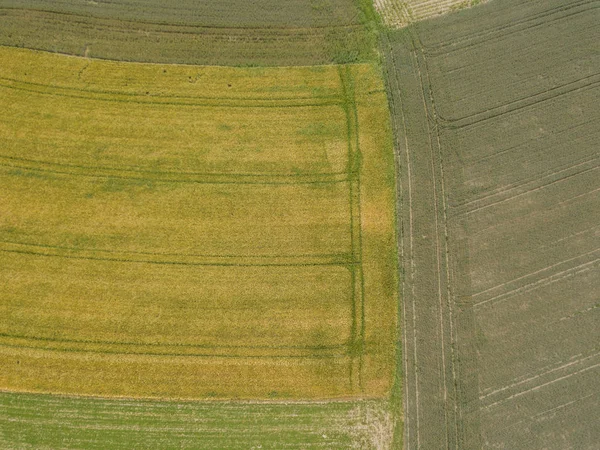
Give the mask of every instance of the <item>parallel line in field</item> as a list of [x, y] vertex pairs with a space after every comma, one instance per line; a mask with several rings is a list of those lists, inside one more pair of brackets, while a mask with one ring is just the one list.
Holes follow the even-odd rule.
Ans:
[[[107, 17], [97, 16], [90, 14], [80, 14], [73, 12], [50, 10], [42, 8], [18, 7], [2, 6], [0, 11], [6, 11], [11, 13], [18, 12], [22, 12], [26, 13], [30, 12], [61, 16], [73, 17], [77, 20], [69, 20], [70, 23], [78, 23], [87, 24], [90, 20], [94, 20], [108, 22], [114, 21], [122, 23], [128, 23], [146, 25], [159, 27], [162, 26], [193, 29], [193, 28], [205, 30], [217, 30], [229, 32], [239, 31], [284, 32], [295, 33], [303, 31], [307, 32], [320, 31], [326, 31], [330, 29], [359, 29], [364, 26], [359, 22], [342, 24], [336, 23], [325, 25], [297, 26], [278, 26], [274, 25], [254, 26], [228, 26], [192, 24], [178, 23], [145, 21], [137, 19], [119, 19]], [[161, 29], [155, 31], [169, 33], [176, 33], [179, 31], [172, 31]], [[184, 34], [201, 34], [201, 32], [196, 32], [188, 31]], [[131, 28], [125, 27], [124, 29], [131, 31]], [[82, 21], [86, 19], [90, 19], [87, 21]]]
[[[347, 160], [347, 172], [351, 178], [349, 184], [350, 222], [351, 249], [352, 259], [362, 261], [362, 239], [360, 183], [360, 169], [359, 125], [355, 97], [354, 81], [350, 68], [346, 66], [339, 66], [338, 71], [344, 100], [343, 107], [346, 118], [348, 155]], [[351, 271], [353, 287], [352, 292], [352, 308], [351, 351], [353, 360], [357, 360], [357, 387], [359, 391], [363, 392], [363, 382], [362, 378], [363, 366], [363, 359], [365, 348], [365, 309], [364, 276], [362, 263], [353, 266]], [[351, 363], [350, 372], [350, 380], [353, 384], [354, 372], [353, 363]]]
[[518, 294], [530, 292], [542, 287], [558, 282], [568, 277], [574, 277], [580, 274], [595, 269], [600, 261], [600, 258], [584, 263], [572, 268], [550, 275], [539, 280], [511, 290], [507, 292], [479, 302], [473, 303], [473, 307], [477, 308], [489, 303], [504, 301]]
[[[349, 75], [349, 71], [343, 67], [338, 67], [338, 75], [340, 80], [340, 84], [344, 101], [343, 106], [345, 116], [347, 153], [346, 172], [350, 173], [352, 169], [352, 158], [353, 154], [352, 135], [352, 126], [349, 114], [348, 107], [347, 79]], [[356, 289], [357, 283], [357, 270], [351, 270], [351, 282], [352, 288], [351, 293], [352, 317], [350, 339], [350, 346], [356, 342], [356, 338], [358, 326], [357, 301]], [[356, 241], [355, 232], [355, 220], [354, 207], [355, 203], [354, 194], [354, 180], [349, 181], [349, 196], [348, 200], [349, 204], [350, 245], [352, 258], [354, 258]], [[360, 390], [360, 365], [355, 372], [354, 364], [355, 365], [353, 357], [349, 369], [349, 381], [351, 390], [355, 390], [355, 384]]]
[[[511, 285], [515, 285], [515, 287], [488, 298], [473, 303], [473, 307], [480, 307], [492, 302], [496, 302], [511, 297], [520, 292], [527, 292], [540, 286], [549, 284], [559, 280], [589, 266], [592, 266], [600, 261], [600, 258], [585, 260], [597, 256], [600, 251], [598, 248], [582, 254], [562, 261], [506, 282], [473, 294], [471, 298], [476, 298], [488, 293], [500, 290]], [[581, 260], [583, 257], [583, 261], [574, 266], [552, 273], [552, 270], [571, 262]], [[529, 279], [535, 278], [536, 275], [544, 274], [549, 273], [542, 278], [525, 284], [520, 286], [518, 284], [522, 281]]]
[[57, 348], [43, 348], [38, 346], [18, 345], [0, 343], [0, 347], [12, 348], [65, 353], [80, 353], [107, 354], [127, 356], [174, 357], [207, 358], [245, 359], [327, 359], [348, 358], [347, 352], [331, 354], [317, 354], [295, 355], [235, 355], [223, 353], [170, 353], [148, 352], [124, 352], [108, 350], [96, 350]]
[[[382, 43], [386, 45], [391, 68], [386, 74], [390, 82], [387, 94], [391, 112], [400, 111], [401, 126], [392, 118], [394, 145], [394, 156], [397, 173], [407, 176], [398, 176], [396, 181], [397, 199], [397, 226], [399, 237], [398, 244], [401, 272], [400, 277], [401, 311], [399, 311], [402, 338], [399, 353], [402, 357], [402, 380], [405, 393], [402, 404], [403, 408], [405, 444], [407, 448], [412, 448], [412, 417], [416, 418], [417, 447], [419, 447], [419, 392], [417, 371], [408, 371], [413, 360], [415, 368], [418, 364], [416, 348], [416, 314], [414, 306], [414, 238], [412, 186], [413, 182], [412, 171], [412, 165], [406, 117], [404, 111], [404, 100], [399, 79], [399, 65], [396, 60], [392, 45], [387, 34], [382, 32]], [[414, 404], [415, 412], [413, 417], [411, 400], [414, 392], [415, 400]], [[411, 375], [414, 375], [415, 380], [413, 389]], [[393, 93], [399, 96], [397, 105]], [[406, 285], [410, 278], [410, 290]], [[407, 330], [412, 324], [411, 333]], [[403, 142], [399, 139], [403, 136]]]
[[[544, 209], [535, 209], [527, 212], [520, 216], [519, 220], [526, 218], [529, 220], [536, 219], [545, 220], [548, 214], [556, 209], [561, 209], [568, 205], [572, 204], [576, 201], [589, 196], [593, 196], [592, 201], [596, 200], [594, 194], [600, 190], [600, 187], [592, 190], [588, 190], [583, 192], [559, 201]], [[589, 229], [574, 233], [554, 241], [549, 240], [544, 243], [539, 245], [538, 248], [542, 249], [552, 247], [558, 243], [586, 233], [594, 229]], [[471, 238], [474, 239], [479, 238], [489, 232], [495, 230], [498, 226], [498, 224], [493, 222], [483, 227], [478, 227], [477, 231], [471, 231]]]
[[519, 420], [518, 422], [512, 423], [508, 425], [497, 428], [497, 432], [501, 432], [508, 429], [514, 428], [526, 422], [532, 423], [535, 419], [546, 416], [551, 413], [555, 412], [573, 405], [578, 402], [582, 401], [595, 396], [600, 396], [600, 392], [593, 392], [593, 393], [583, 396], [574, 400], [569, 401], [543, 411], [525, 419]]
[[51, 253], [47, 251], [38, 250], [38, 251], [14, 248], [10, 249], [2, 248], [0, 252], [11, 253], [35, 256], [52, 257], [79, 260], [101, 261], [127, 263], [166, 265], [185, 266], [237, 267], [301, 267], [334, 266], [353, 267], [361, 264], [361, 261], [333, 260], [314, 261], [308, 262], [274, 262], [270, 263], [258, 262], [244, 262], [190, 261], [171, 261], [135, 258], [102, 257], [85, 254], [80, 254], [86, 252], [77, 250]]
[[130, 172], [128, 176], [120, 174], [127, 173], [127, 170], [119, 170], [70, 165], [62, 170], [58, 170], [49, 168], [58, 165], [54, 163], [38, 162], [38, 166], [5, 163], [1, 161], [9, 157], [0, 156], [0, 168], [5, 167], [18, 171], [22, 170], [48, 173], [63, 175], [96, 178], [106, 178], [152, 182], [169, 183], [220, 184], [243, 185], [316, 185], [342, 183], [350, 182], [347, 174], [341, 173], [306, 175], [274, 175], [270, 177], [261, 174], [257, 175], [217, 174], [191, 175], [184, 179], [182, 174], [182, 178], [177, 178], [169, 174], [162, 177], [158, 174], [154, 177], [141, 176], [134, 172]]
[[292, 345], [224, 345], [179, 343], [150, 343], [122, 341], [93, 340], [83, 339], [57, 338], [25, 335], [0, 332], [0, 338], [9, 338], [36, 341], [62, 343], [90, 344], [109, 345], [117, 345], [139, 347], [183, 348], [214, 349], [255, 349], [296, 350], [294, 349], [317, 351], [323, 350], [342, 349], [347, 348], [347, 344], [323, 345], [310, 346]]
[[475, 113], [470, 115], [457, 118], [447, 119], [437, 116], [443, 123], [438, 126], [446, 129], [455, 130], [461, 129], [475, 125], [485, 121], [541, 104], [575, 92], [592, 89], [600, 84], [600, 74], [596, 73], [562, 85], [518, 99], [502, 105]]
[[53, 245], [29, 242], [15, 241], [3, 239], [0, 244], [22, 246], [31, 246], [35, 247], [77, 252], [85, 251], [90, 252], [97, 252], [113, 254], [130, 254], [150, 256], [172, 256], [181, 257], [214, 258], [260, 259], [311, 258], [332, 259], [350, 262], [353, 260], [351, 254], [343, 253], [317, 253], [289, 254], [281, 255], [277, 254], [257, 255], [229, 254], [172, 253], [170, 252], [154, 252], [127, 250], [126, 252], [110, 249], [69, 247], [70, 246]]
[[224, 177], [275, 178], [280, 177], [284, 178], [323, 177], [335, 177], [349, 174], [345, 171], [339, 172], [301, 172], [297, 173], [275, 172], [203, 172], [183, 171], [165, 170], [161, 171], [144, 169], [137, 166], [120, 165], [120, 167], [104, 166], [90, 166], [60, 162], [31, 159], [0, 154], [0, 161], [6, 160], [14, 164], [15, 162], [24, 164], [23, 168], [28, 169], [34, 169], [37, 165], [73, 169], [71, 170], [81, 169], [93, 171], [100, 171], [124, 173], [148, 174], [166, 176], [213, 177]]
[[[499, 157], [515, 151], [520, 150], [527, 146], [528, 142], [526, 141], [520, 141], [519, 143], [505, 148], [502, 150], [497, 152], [485, 154], [475, 159], [466, 160], [466, 165], [475, 165], [495, 159]], [[553, 130], [552, 138], [556, 138], [565, 133], [571, 132], [574, 130], [582, 128], [587, 131], [586, 128], [589, 129], [589, 125], [600, 121], [600, 115], [597, 117], [593, 117], [588, 120], [582, 121], [562, 130], [558, 131]], [[571, 163], [576, 163], [582, 160], [572, 160]], [[595, 137], [593, 133], [590, 136]], [[596, 133], [600, 133], [600, 129], [599, 131]], [[586, 132], [586, 138], [588, 137]]]
[[[137, 97], [147, 99], [188, 100], [220, 101], [243, 102], [282, 102], [283, 107], [290, 101], [315, 101], [322, 100], [327, 101], [336, 100], [338, 103], [343, 101], [338, 94], [326, 95], [296, 96], [288, 97], [250, 97], [220, 96], [184, 95], [149, 94], [132, 92], [80, 88], [72, 86], [63, 86], [22, 80], [15, 78], [0, 76], [0, 80], [5, 82], [25, 85], [41, 89], [58, 90], [74, 92], [85, 94], [108, 95], [115, 95], [125, 97]], [[13, 85], [5, 84], [5, 87], [9, 88]]]
[[600, 355], [600, 352], [595, 354], [589, 355], [560, 365], [560, 366], [550, 369], [538, 374], [534, 375], [522, 380], [517, 381], [513, 383], [491, 391], [482, 393], [479, 397], [480, 401], [484, 400], [489, 397], [502, 393], [506, 391], [522, 385], [529, 383], [545, 376], [564, 369], [570, 368], [571, 366], [578, 365], [589, 360], [594, 358]]
[[545, 171], [534, 178], [528, 178], [490, 190], [477, 197], [474, 196], [469, 199], [465, 199], [462, 201], [453, 203], [452, 208], [458, 212], [465, 209], [469, 206], [493, 197], [511, 192], [527, 185], [541, 181], [572, 170], [600, 159], [600, 157], [593, 155], [587, 155], [586, 157], [570, 161], [571, 164], [564, 164]]
[[586, 367], [575, 372], [565, 375], [544, 383], [525, 390], [517, 393], [505, 398], [501, 399], [489, 404], [482, 407], [482, 409], [489, 409], [497, 406], [498, 405], [530, 393], [537, 391], [555, 383], [559, 382], [572, 377], [596, 368], [600, 366], [600, 362], [591, 366]]
[[[568, 17], [597, 8], [597, 0], [585, 0], [567, 5], [563, 5], [550, 9], [546, 9], [541, 12], [519, 20], [512, 21], [507, 25], [503, 25], [480, 31], [475, 32], [450, 41], [446, 41], [423, 47], [428, 56], [435, 57], [473, 46], [483, 44], [505, 36], [505, 32], [509, 31], [512, 33], [520, 32], [548, 24], [562, 19]], [[582, 6], [586, 7], [579, 11], [564, 16], [560, 16], [551, 20], [544, 20], [537, 24], [527, 25], [531, 22], [574, 9]], [[478, 40], [474, 42], [468, 42], [473, 40]]]
[[[587, 173], [596, 171], [596, 170], [600, 169], [600, 165], [598, 165], [593, 167], [587, 168], [575, 173], [571, 173], [557, 179], [554, 179], [543, 184], [532, 187], [499, 200], [494, 201], [480, 206], [475, 206], [471, 208], [465, 208], [466, 210], [462, 211], [458, 210], [456, 215], [469, 215], [480, 211], [484, 209], [498, 205], [515, 199], [547, 188], [556, 184], [558, 184]], [[525, 185], [537, 182], [539, 179], [525, 183]], [[563, 171], [559, 171], [546, 177], [551, 177]], [[503, 194], [508, 191], [502, 191], [494, 195]], [[582, 194], [586, 195], [587, 193]]]
[[582, 310], [575, 311], [575, 312], [560, 318], [551, 323], [550, 325], [554, 325], [555, 323], [560, 322], [582, 316], [583, 315], [600, 308], [600, 302]]
[[[119, 98], [120, 94], [112, 93], [110, 97], [99, 94], [95, 96], [88, 96], [62, 92], [46, 92], [42, 88], [38, 89], [30, 87], [17, 86], [17, 84], [23, 82], [0, 82], [0, 88], [8, 89], [56, 97], [69, 98], [74, 98], [86, 100], [136, 104], [141, 105], [145, 104], [152, 105], [187, 107], [205, 107], [238, 108], [301, 108], [340, 105], [340, 101], [335, 99], [319, 101], [314, 99], [304, 102], [274, 102], [270, 100], [263, 100], [253, 101], [247, 104], [243, 104], [240, 100], [232, 100], [231, 103], [223, 103], [224, 98], [212, 103], [207, 101], [203, 102], [193, 102], [157, 101], [158, 97], [152, 97], [156, 100], [151, 100], [151, 96], [139, 96], [135, 99], [127, 98]], [[148, 98], [148, 100], [140, 100], [143, 98]]]
[[[430, 166], [433, 181], [432, 200], [434, 212], [436, 258], [436, 270], [438, 306], [438, 311], [440, 323], [440, 334], [442, 369], [443, 403], [445, 427], [444, 431], [446, 448], [451, 448], [459, 443], [458, 421], [462, 414], [457, 400], [458, 384], [455, 349], [457, 338], [454, 333], [452, 304], [453, 300], [450, 284], [447, 213], [448, 209], [445, 188], [443, 161], [438, 123], [439, 123], [426, 56], [422, 49], [422, 44], [419, 37], [415, 32], [412, 39], [415, 47], [413, 51], [414, 65], [417, 70], [424, 113], [427, 118], [427, 130], [429, 142]], [[451, 406], [453, 410], [453, 417], [448, 414], [447, 406]], [[450, 341], [446, 344], [446, 333]], [[448, 370], [452, 379], [447, 375]], [[453, 444], [450, 436], [454, 438]]]

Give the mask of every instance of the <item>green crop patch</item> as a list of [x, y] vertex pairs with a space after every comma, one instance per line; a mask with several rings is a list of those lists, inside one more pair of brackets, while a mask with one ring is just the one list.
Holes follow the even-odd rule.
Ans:
[[345, 448], [377, 449], [388, 438], [391, 431], [387, 402], [379, 400], [343, 402], [307, 402], [273, 403], [156, 401], [124, 399], [98, 399], [54, 396], [39, 394], [10, 394], [0, 395], [0, 419], [3, 427], [0, 436], [0, 446], [7, 448], [47, 448], [124, 449], [139, 448], [216, 449], [281, 448], [302, 449]]

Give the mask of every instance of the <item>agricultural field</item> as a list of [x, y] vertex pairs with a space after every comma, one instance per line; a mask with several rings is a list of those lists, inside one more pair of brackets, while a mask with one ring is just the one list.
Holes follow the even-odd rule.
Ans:
[[445, 14], [450, 13], [477, 5], [489, 0], [373, 0], [376, 8], [386, 26], [397, 28], [405, 27], [415, 22], [433, 18]]
[[372, 24], [374, 20], [370, 0], [229, 0], [177, 1], [168, 4], [158, 1], [120, 0], [108, 2], [30, 0], [24, 1], [0, 0], [0, 44], [103, 59], [148, 62], [218, 65], [263, 65], [279, 66], [361, 62], [375, 60], [375, 36]]
[[420, 22], [402, 30], [387, 31], [382, 40], [395, 133], [399, 180], [400, 249], [402, 266], [405, 448], [597, 449], [599, 434], [600, 319], [598, 315], [600, 284], [600, 153], [598, 148], [600, 113], [599, 11], [597, 2], [498, 0], [434, 20]]
[[0, 160], [2, 201], [0, 270], [5, 281], [0, 324], [1, 386], [6, 390], [90, 395], [192, 399], [240, 399], [385, 397], [394, 378], [396, 342], [396, 258], [394, 248], [394, 175], [389, 127], [384, 88], [379, 74], [369, 65], [287, 68], [208, 68], [106, 62], [3, 47], [0, 73], [2, 154]]
[[4, 419], [0, 440], [2, 448], [27, 448], [127, 449], [135, 448], [220, 449], [281, 448], [304, 449], [322, 448], [345, 449], [383, 449], [392, 431], [387, 402], [378, 400], [330, 402], [254, 403], [232, 402], [189, 402], [111, 399], [98, 399], [10, 393], [0, 396], [0, 418]]

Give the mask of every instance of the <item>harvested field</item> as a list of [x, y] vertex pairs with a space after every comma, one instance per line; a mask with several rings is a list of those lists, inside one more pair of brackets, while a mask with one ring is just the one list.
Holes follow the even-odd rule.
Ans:
[[384, 44], [401, 179], [400, 223], [403, 266], [406, 448], [593, 449], [600, 440], [596, 423], [599, 415], [600, 325], [598, 314], [600, 281], [600, 188], [598, 139], [600, 88], [599, 21], [597, 2], [508, 0], [495, 2], [387, 34]]
[[85, 2], [70, 0], [58, 2], [42, 0], [22, 2], [3, 0], [0, 4], [0, 44], [105, 59], [147, 62], [224, 65], [303, 65], [373, 61], [375, 40], [369, 24], [373, 20], [366, 0], [263, 0], [250, 2], [243, 0], [216, 0], [197, 2], [189, 0], [165, 6], [164, 2], [123, 0], [108, 2]]
[[394, 373], [396, 310], [396, 265], [394, 231], [394, 178], [390, 132], [382, 80], [371, 65], [288, 68], [221, 68], [105, 62], [0, 46], [4, 64], [0, 69], [2, 155], [1, 170], [0, 271], [6, 280], [0, 323], [1, 388], [5, 390], [112, 396], [204, 399], [382, 397], [389, 393]]
[[412, 23], [436, 17], [445, 14], [478, 5], [489, 0], [373, 0], [375, 7], [381, 16], [383, 21], [387, 26], [397, 28], [406, 27]]

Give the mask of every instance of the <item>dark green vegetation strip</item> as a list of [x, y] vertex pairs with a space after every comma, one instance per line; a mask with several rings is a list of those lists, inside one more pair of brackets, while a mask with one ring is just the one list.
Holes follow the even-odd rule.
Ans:
[[599, 3], [595, 1], [541, 1], [507, 0], [494, 2], [434, 20], [419, 23], [403, 31], [390, 31], [383, 39], [390, 100], [394, 121], [399, 172], [401, 252], [403, 262], [405, 427], [406, 448], [490, 448], [535, 449], [594, 448], [600, 440], [596, 423], [600, 412], [598, 385], [600, 354], [598, 339], [600, 276], [600, 153], [598, 149], [600, 113]]
[[368, 433], [386, 414], [387, 403], [377, 401], [300, 404], [296, 403], [284, 404], [213, 403], [143, 401], [124, 399], [112, 400], [6, 393], [0, 396], [0, 420], [2, 428], [0, 435], [0, 448], [124, 449], [141, 448], [180, 449], [210, 449], [293, 448], [300, 449], [323, 448], [375, 448]]
[[23, 2], [4, 0], [0, 2], [0, 45], [15, 46], [104, 59], [148, 62], [221, 65], [304, 65], [369, 61], [375, 58], [375, 40], [372, 23], [374, 18], [364, 0], [261, 0], [257, 2], [243, 0], [183, 1], [171, 6], [158, 1], [141, 2], [128, 0], [95, 3], [72, 0], [57, 2], [34, 0]]

